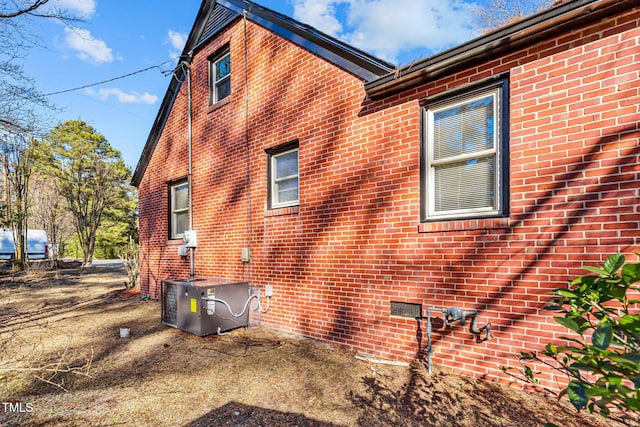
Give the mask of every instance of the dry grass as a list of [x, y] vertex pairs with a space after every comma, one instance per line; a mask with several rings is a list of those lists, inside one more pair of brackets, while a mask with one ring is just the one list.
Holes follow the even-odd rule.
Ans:
[[[21, 405], [22, 413], [0, 408], [0, 425], [41, 426], [57, 425], [68, 426], [371, 426], [540, 426], [549, 421], [565, 426], [613, 426], [617, 424], [575, 412], [552, 399], [491, 383], [438, 371], [429, 376], [419, 361], [409, 368], [373, 364], [355, 359], [352, 353], [303, 338], [259, 327], [236, 330], [225, 336], [198, 337], [161, 325], [159, 304], [123, 292], [127, 274], [121, 269], [93, 267], [10, 277], [0, 283], [0, 369], [0, 394], [2, 401]], [[60, 360], [62, 369], [52, 376], [39, 370], [19, 370], [15, 369], [50, 367]], [[119, 338], [119, 327], [131, 327], [131, 337]]]

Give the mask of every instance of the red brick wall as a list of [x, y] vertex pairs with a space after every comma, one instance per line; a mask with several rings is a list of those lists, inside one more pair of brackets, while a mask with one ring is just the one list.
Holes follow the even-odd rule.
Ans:
[[[194, 148], [194, 213], [199, 245], [195, 252], [196, 275], [250, 280], [256, 286], [274, 285], [270, 312], [262, 317], [263, 324], [336, 343], [359, 352], [381, 358], [411, 360], [426, 343], [426, 323], [390, 316], [390, 301], [421, 303], [423, 308], [456, 306], [480, 312], [480, 326], [490, 320], [494, 339], [477, 344], [466, 327], [435, 328], [433, 361], [476, 376], [504, 379], [497, 366], [514, 365], [521, 349], [541, 346], [564, 332], [542, 308], [551, 291], [582, 272], [581, 265], [599, 263], [612, 253], [639, 251], [639, 135], [640, 13], [638, 9], [597, 25], [571, 33], [378, 102], [368, 101], [361, 81], [255, 25], [248, 23], [246, 76], [250, 90], [246, 101], [244, 27], [239, 20], [201, 51], [197, 52], [193, 62]], [[420, 224], [420, 99], [507, 71], [510, 77], [510, 218], [456, 221]], [[186, 91], [183, 87], [140, 186], [140, 214], [143, 292], [158, 296], [160, 279], [188, 276], [188, 258], [177, 257], [177, 242], [167, 241], [167, 182], [187, 175]], [[266, 158], [265, 149], [296, 139], [300, 145], [300, 207], [266, 211]], [[232, 95], [229, 102], [216, 108], [208, 107], [206, 58], [228, 41], [232, 57]], [[252, 249], [252, 263], [243, 266], [239, 254], [245, 245]]]

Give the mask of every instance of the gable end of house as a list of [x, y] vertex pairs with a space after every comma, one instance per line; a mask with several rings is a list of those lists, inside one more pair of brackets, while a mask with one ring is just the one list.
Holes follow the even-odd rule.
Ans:
[[[229, 0], [205, 0], [202, 4], [180, 58], [190, 63], [193, 53], [213, 39], [236, 19], [243, 17], [314, 54], [339, 68], [343, 69], [365, 82], [377, 79], [391, 72], [395, 66], [338, 40], [294, 19], [249, 1]], [[145, 145], [132, 179], [133, 186], [139, 186], [177, 95], [184, 79], [184, 70], [178, 66], [170, 83]]]

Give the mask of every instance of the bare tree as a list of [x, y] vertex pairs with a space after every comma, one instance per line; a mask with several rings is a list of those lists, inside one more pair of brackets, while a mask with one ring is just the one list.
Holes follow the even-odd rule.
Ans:
[[82, 20], [65, 11], [54, 7], [48, 4], [50, 0], [0, 0], [0, 132], [26, 133], [33, 132], [39, 122], [37, 112], [43, 108], [52, 108], [46, 97], [37, 90], [35, 81], [24, 72], [22, 61], [27, 55], [29, 50], [40, 44], [41, 36], [34, 28], [33, 24], [36, 20], [47, 19], [59, 20], [67, 25], [73, 25]]
[[30, 202], [32, 223], [35, 228], [44, 229], [47, 233], [51, 245], [50, 256], [55, 261], [60, 253], [65, 243], [70, 239], [74, 232], [73, 217], [68, 207], [65, 199], [59, 195], [55, 181], [55, 177], [45, 174], [40, 171], [36, 171], [33, 175], [31, 181]]
[[9, 133], [0, 138], [0, 147], [3, 163], [5, 182], [5, 194], [6, 205], [5, 220], [8, 227], [12, 228], [14, 233], [15, 263], [18, 268], [23, 269], [28, 261], [26, 236], [28, 228], [29, 208], [29, 182], [34, 169], [37, 147], [35, 142], [29, 139], [28, 135], [20, 133]]
[[[37, 122], [37, 109], [50, 106], [47, 100], [36, 88], [34, 80], [27, 76], [23, 68], [22, 61], [27, 55], [29, 50], [38, 44], [39, 39], [37, 34], [31, 30], [30, 21], [39, 16], [36, 11], [44, 6], [49, 0], [28, 1], [20, 0], [0, 0], [0, 133], [28, 133], [33, 131]], [[56, 16], [54, 12], [45, 16]], [[65, 19], [62, 14], [59, 19]]]
[[15, 18], [22, 15], [27, 14], [31, 14], [35, 13], [38, 9], [50, 0], [39, 0], [35, 1], [28, 2], [22, 1], [0, 1], [0, 18]]
[[485, 4], [476, 7], [474, 14], [474, 24], [484, 33], [520, 20], [525, 17], [546, 9], [555, 4], [554, 0], [490, 0]]
[[3, 169], [3, 202], [0, 206], [5, 212], [4, 218], [5, 225], [15, 229], [16, 259], [18, 266], [24, 266], [26, 261], [24, 240], [26, 231], [29, 207], [29, 179], [33, 169], [31, 142], [44, 133], [42, 129], [48, 127], [43, 119], [44, 112], [55, 108], [36, 87], [36, 82], [25, 73], [22, 62], [30, 50], [40, 44], [40, 37], [33, 24], [35, 20], [48, 19], [55, 19], [71, 25], [79, 20], [67, 13], [50, 5], [48, 0], [0, 0], [0, 152]]
[[65, 10], [51, 6], [47, 7], [48, 0], [0, 0], [0, 20], [7, 19], [13, 19], [26, 16], [33, 17], [59, 19], [66, 22], [77, 21], [78, 19], [70, 14]]

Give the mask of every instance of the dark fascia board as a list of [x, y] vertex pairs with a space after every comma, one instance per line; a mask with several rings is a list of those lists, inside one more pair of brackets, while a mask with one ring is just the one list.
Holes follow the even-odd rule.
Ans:
[[372, 99], [381, 99], [456, 72], [484, 61], [504, 55], [571, 29], [576, 28], [637, 5], [637, 0], [572, 0], [472, 40], [457, 47], [401, 68], [383, 77], [365, 84], [365, 90]]
[[371, 81], [387, 74], [394, 69], [394, 65], [379, 59], [323, 33], [312, 27], [289, 17], [249, 1], [231, 0], [217, 0], [218, 4], [239, 14], [244, 15], [253, 22], [296, 44], [360, 78], [365, 81]]
[[[346, 44], [311, 27], [277, 12], [270, 10], [250, 1], [230, 0], [204, 0], [201, 6], [181, 56], [183, 60], [190, 63], [193, 52], [218, 33], [213, 34], [207, 40], [200, 40], [208, 18], [214, 7], [219, 5], [238, 14], [292, 42], [366, 81], [374, 80], [389, 73], [395, 66], [372, 56], [358, 49]], [[177, 68], [170, 83], [145, 145], [132, 179], [132, 185], [139, 186], [160, 136], [185, 76], [183, 68]]]

